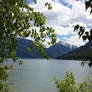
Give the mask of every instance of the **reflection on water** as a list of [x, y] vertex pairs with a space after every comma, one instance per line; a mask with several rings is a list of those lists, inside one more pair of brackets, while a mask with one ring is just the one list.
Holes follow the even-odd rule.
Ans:
[[17, 85], [17, 87], [15, 91], [16, 92], [44, 92], [42, 91], [49, 92], [56, 92], [56, 87], [53, 80], [53, 76], [54, 78], [55, 76], [60, 80], [64, 78], [66, 70], [67, 71], [74, 72], [74, 74], [78, 82], [82, 80], [82, 78], [86, 78], [90, 75], [92, 75], [92, 66], [90, 69], [86, 64], [83, 68], [81, 65], [81, 62], [79, 61], [75, 61], [71, 60], [73, 61], [63, 60], [55, 60], [47, 61], [43, 59], [24, 59], [24, 65], [20, 66], [17, 66], [17, 69], [12, 71], [13, 75], [14, 74], [13, 78], [15, 81], [15, 85]]

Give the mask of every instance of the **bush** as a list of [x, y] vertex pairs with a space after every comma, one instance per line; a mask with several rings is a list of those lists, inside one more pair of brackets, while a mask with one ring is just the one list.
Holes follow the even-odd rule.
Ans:
[[88, 79], [86, 79], [81, 82], [77, 84], [77, 83], [73, 74], [74, 73], [66, 72], [66, 76], [65, 76], [64, 80], [59, 81], [56, 77], [54, 78], [56, 86], [56, 88], [59, 90], [56, 92], [92, 92], [92, 77], [88, 77]]

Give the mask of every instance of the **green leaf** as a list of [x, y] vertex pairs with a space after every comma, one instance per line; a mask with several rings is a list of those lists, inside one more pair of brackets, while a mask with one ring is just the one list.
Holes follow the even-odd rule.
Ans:
[[24, 63], [21, 59], [19, 62], [19, 65], [25, 64]]
[[78, 30], [79, 29], [79, 25], [77, 25], [74, 27], [74, 31]]
[[90, 2], [88, 1], [85, 2], [86, 10], [90, 7]]
[[37, 2], [38, 1], [34, 0], [34, 3], [37, 4]]
[[10, 53], [11, 56], [16, 56], [16, 51], [14, 50], [13, 49]]
[[31, 50], [31, 48], [29, 47], [27, 47], [27, 51], [30, 52]]
[[46, 2], [45, 5], [46, 7], [48, 4], [48, 2]]

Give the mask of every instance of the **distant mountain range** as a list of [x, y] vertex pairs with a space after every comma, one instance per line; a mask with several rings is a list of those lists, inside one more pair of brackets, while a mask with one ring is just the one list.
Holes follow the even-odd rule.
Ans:
[[[26, 47], [31, 46], [29, 45], [33, 42], [30, 40], [29, 40], [21, 38], [17, 38], [18, 42], [17, 45], [18, 47], [16, 51], [17, 57], [22, 58], [42, 58], [42, 56], [40, 52], [35, 49], [35, 48], [30, 51], [32, 52], [28, 52], [26, 49]], [[48, 48], [45, 48], [44, 51], [46, 51], [48, 56], [52, 58], [56, 58], [57, 57], [65, 54], [68, 53], [78, 47], [71, 45], [67, 43], [62, 42], [64, 41], [59, 41], [59, 42], [53, 45]]]
[[53, 45], [48, 48], [47, 49], [46, 51], [48, 56], [52, 58], [55, 58], [61, 55], [63, 55], [75, 49], [76, 47], [77, 49], [77, 47], [69, 44], [62, 41], [59, 41], [59, 42]]
[[64, 55], [57, 57], [59, 59], [65, 59], [70, 60], [68, 59], [79, 60], [92, 60], [92, 41], [90, 42], [89, 42], [85, 45], [78, 48]]

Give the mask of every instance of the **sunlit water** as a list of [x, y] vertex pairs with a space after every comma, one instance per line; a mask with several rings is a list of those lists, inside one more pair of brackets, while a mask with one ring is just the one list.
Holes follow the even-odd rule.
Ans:
[[76, 61], [60, 60], [55, 60], [47, 61], [43, 59], [23, 59], [24, 61], [24, 65], [18, 66], [17, 65], [17, 69], [12, 71], [13, 76], [13, 80], [15, 80], [15, 85], [16, 87], [15, 92], [57, 92], [56, 89], [57, 91], [53, 78], [56, 77], [60, 80], [63, 79], [64, 79], [65, 73], [67, 71], [73, 72], [78, 82], [82, 80], [83, 78], [87, 78], [90, 75], [92, 75], [92, 68], [89, 68], [86, 64], [83, 68], [81, 65], [81, 62], [80, 61]]

